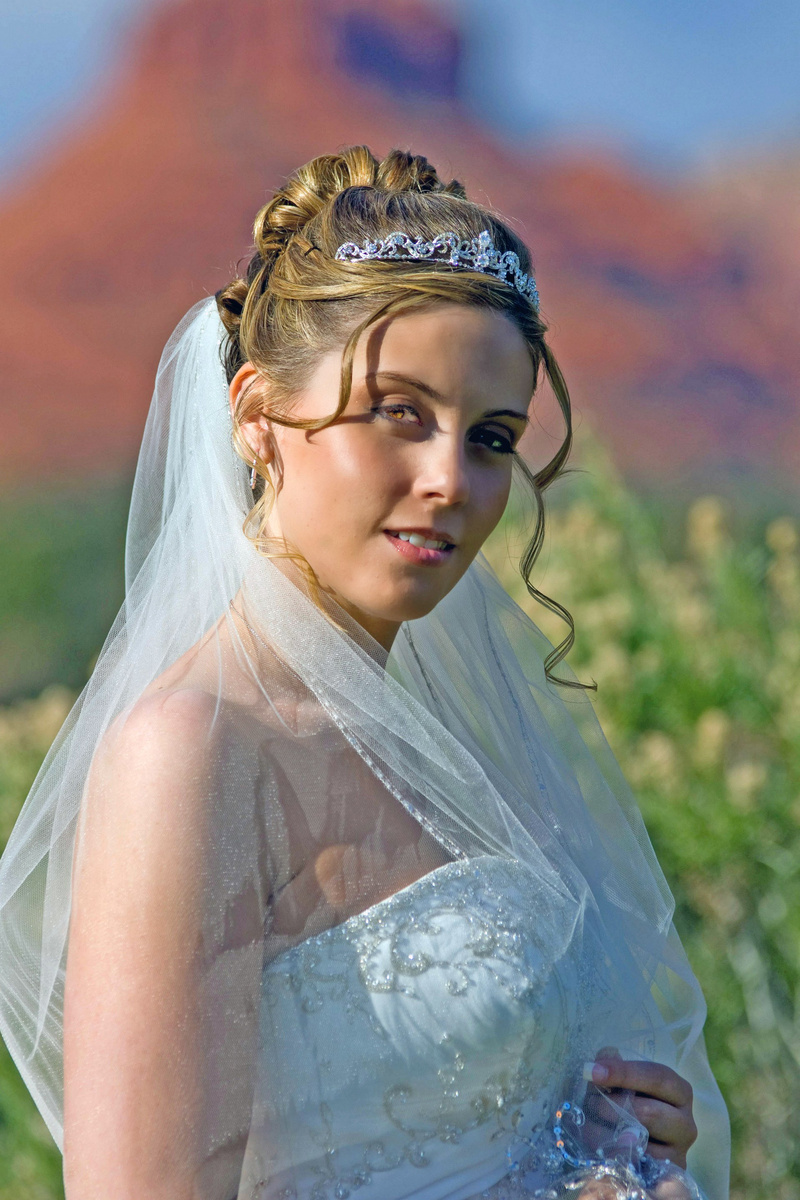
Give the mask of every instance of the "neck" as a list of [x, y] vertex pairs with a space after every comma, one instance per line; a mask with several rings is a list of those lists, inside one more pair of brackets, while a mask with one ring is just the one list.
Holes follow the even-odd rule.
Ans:
[[[339, 627], [371, 657], [383, 665], [402, 623], [381, 618], [360, 609], [338, 594], [333, 589], [327, 588], [318, 581], [312, 585], [306, 570], [296, 557], [286, 552], [285, 542], [281, 550], [268, 556], [272, 564], [309, 598], [333, 624]], [[362, 630], [366, 637], [360, 636]]]
[[376, 642], [388, 653], [392, 646], [400, 627], [401, 623], [384, 619], [365, 612], [352, 605], [348, 601], [332, 592], [326, 594], [342, 609]]
[[[322, 598], [327, 598], [339, 609], [343, 611], [381, 647], [388, 653], [400, 628], [401, 622], [388, 620], [361, 610], [318, 580], [317, 587], [311, 590], [318, 592]], [[304, 573], [282, 534], [277, 514], [274, 509], [270, 514], [267, 526], [268, 535], [282, 550], [271, 559], [277, 567], [297, 584], [301, 584], [301, 577]], [[305, 579], [301, 586], [309, 595], [309, 585]], [[337, 623], [336, 612], [327, 612], [329, 616]], [[364, 646], [368, 653], [370, 647]], [[352, 637], [354, 631], [349, 631]]]

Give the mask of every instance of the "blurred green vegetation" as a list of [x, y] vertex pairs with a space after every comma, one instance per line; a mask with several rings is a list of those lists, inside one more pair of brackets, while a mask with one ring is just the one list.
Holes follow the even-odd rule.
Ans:
[[0, 497], [0, 702], [35, 694], [54, 681], [79, 690], [122, 601], [124, 537], [130, 482], [113, 481], [88, 488], [73, 484], [48, 488], [45, 495], [28, 490]]
[[[572, 610], [578, 637], [569, 661], [581, 680], [598, 682], [597, 711], [612, 746], [637, 792], [656, 850], [677, 898], [676, 922], [708, 1000], [707, 1040], [711, 1061], [729, 1104], [734, 1132], [733, 1199], [738, 1200], [800, 1200], [800, 810], [800, 557], [796, 524], [788, 518], [732, 520], [721, 500], [707, 496], [684, 506], [681, 523], [626, 491], [598, 450], [585, 445], [583, 470], [560, 482], [548, 520], [548, 537], [534, 577], [539, 587]], [[115, 612], [121, 585], [121, 537], [127, 489], [117, 488], [74, 502], [78, 528], [60, 512], [51, 523], [43, 508], [35, 517], [30, 545], [22, 508], [16, 519], [6, 511], [0, 531], [0, 572], [10, 563], [20, 580], [15, 602], [4, 601], [0, 619], [24, 617], [22, 634], [0, 644], [0, 654], [16, 664], [17, 694], [54, 679], [77, 690]], [[0, 1200], [52, 1200], [62, 1196], [58, 1155], [5, 1050], [0, 1047]], [[0, 845], [3, 841], [75, 692], [51, 686], [36, 699], [19, 700], [0, 711]], [[564, 635], [561, 623], [529, 599], [513, 564], [524, 542], [525, 504], [518, 496], [487, 552], [505, 584], [555, 642]], [[35, 647], [36, 670], [21, 671], [19, 643]]]
[[[55, 1200], [64, 1196], [61, 1178], [61, 1157], [0, 1037], [0, 1200]], [[52, 684], [36, 699], [19, 702], [0, 710], [0, 846], [4, 846], [18, 813], [47, 749], [64, 720], [75, 697], [69, 689]]]
[[[585, 443], [582, 471], [560, 481], [534, 583], [573, 612], [578, 637], [568, 660], [582, 682], [598, 682], [595, 707], [609, 741], [637, 794], [654, 847], [676, 898], [676, 923], [708, 1001], [707, 1043], [711, 1062], [729, 1105], [734, 1137], [732, 1197], [736, 1200], [797, 1200], [800, 1194], [800, 547], [796, 522], [785, 516], [758, 523], [751, 512], [735, 521], [717, 496], [700, 497], [685, 507], [681, 539], [668, 515], [645, 504], [622, 485], [598, 448]], [[509, 591], [555, 643], [564, 637], [565, 625], [529, 598], [515, 565], [524, 540], [524, 500], [518, 495], [487, 553]]]

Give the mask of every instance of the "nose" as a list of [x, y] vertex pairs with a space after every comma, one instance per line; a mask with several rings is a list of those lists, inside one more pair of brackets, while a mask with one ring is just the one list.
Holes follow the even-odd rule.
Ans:
[[465, 505], [470, 495], [470, 481], [464, 439], [440, 433], [427, 442], [424, 455], [416, 481], [415, 491], [420, 498], [430, 502], [437, 502], [443, 507], [456, 507]]

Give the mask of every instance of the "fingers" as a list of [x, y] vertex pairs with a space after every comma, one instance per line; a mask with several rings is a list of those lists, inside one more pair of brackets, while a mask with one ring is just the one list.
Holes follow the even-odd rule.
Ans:
[[654, 1190], [648, 1195], [652, 1195], [653, 1200], [691, 1200], [690, 1194], [685, 1184], [681, 1181], [673, 1177], [661, 1180], [656, 1184]]
[[578, 1196], [578, 1200], [620, 1200], [621, 1193], [618, 1186], [611, 1180], [594, 1180], [583, 1186]]
[[682, 1167], [686, 1167], [686, 1153], [697, 1138], [697, 1130], [692, 1114], [693, 1095], [691, 1085], [676, 1072], [661, 1063], [623, 1060], [615, 1047], [604, 1047], [598, 1054], [595, 1062], [586, 1064], [583, 1075], [612, 1099], [616, 1093], [628, 1092], [633, 1113], [648, 1134], [648, 1154], [655, 1158], [668, 1159]]
[[586, 1076], [604, 1089], [611, 1088], [626, 1089], [680, 1108], [691, 1108], [693, 1097], [691, 1085], [676, 1072], [663, 1064], [639, 1061], [630, 1061], [615, 1057], [602, 1057], [598, 1055], [597, 1061], [587, 1065]]
[[687, 1170], [687, 1157], [686, 1150], [680, 1146], [652, 1142], [648, 1142], [647, 1149], [647, 1155], [651, 1158], [663, 1161], [667, 1161], [683, 1170]]
[[679, 1166], [686, 1167], [686, 1153], [697, 1138], [697, 1130], [690, 1108], [678, 1108], [647, 1097], [635, 1096], [632, 1101], [632, 1109], [637, 1119], [647, 1129], [649, 1137], [648, 1152], [651, 1156], [659, 1158], [668, 1158]]

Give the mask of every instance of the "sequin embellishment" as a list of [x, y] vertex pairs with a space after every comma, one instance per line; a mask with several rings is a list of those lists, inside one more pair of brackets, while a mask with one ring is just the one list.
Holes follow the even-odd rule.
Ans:
[[[571, 1024], [574, 986], [562, 986], [549, 947], [540, 944], [535, 909], [536, 882], [523, 865], [492, 856], [446, 864], [371, 908], [285, 952], [264, 970], [264, 1016], [272, 1028], [294, 1022], [288, 1042], [303, 1043], [308, 1075], [288, 1055], [265, 1064], [265, 1076], [278, 1095], [308, 1094], [308, 1106], [285, 1116], [305, 1139], [304, 1167], [293, 1170], [297, 1200], [345, 1200], [356, 1192], [379, 1199], [386, 1173], [402, 1169], [440, 1172], [458, 1168], [460, 1151], [495, 1144], [498, 1167], [509, 1169], [517, 1147], [544, 1134]], [[542, 1005], [550, 1015], [542, 1022]]]

